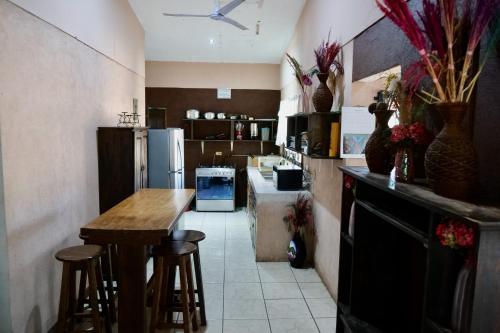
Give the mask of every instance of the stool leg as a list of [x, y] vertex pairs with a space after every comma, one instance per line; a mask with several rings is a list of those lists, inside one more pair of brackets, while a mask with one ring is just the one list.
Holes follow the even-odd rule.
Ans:
[[189, 306], [189, 302], [187, 282], [187, 278], [186, 274], [187, 270], [185, 257], [180, 257], [180, 274], [181, 292], [183, 320], [184, 332], [186, 333], [190, 333], [192, 332], [191, 328], [191, 324]]
[[198, 248], [193, 255], [194, 259], [194, 264], [196, 280], [197, 291], [200, 309], [201, 325], [203, 326], [207, 326], [206, 317], [205, 305], [204, 292], [202, 274], [200, 257], [199, 248]]
[[106, 332], [108, 333], [112, 333], [111, 323], [109, 311], [108, 306], [108, 298], [107, 298], [103, 280], [102, 272], [99, 264], [97, 264], [96, 267], [96, 274], [97, 284], [99, 296], [99, 300], [101, 304], [101, 309], [103, 316], [105, 327]]
[[63, 263], [63, 272], [61, 285], [60, 298], [58, 318], [57, 329], [57, 333], [63, 333], [66, 331], [66, 327], [69, 303], [69, 290], [70, 276], [71, 272], [69, 263]]
[[[168, 308], [169, 307], [175, 303], [175, 286], [176, 272], [176, 268], [175, 266], [171, 266], [164, 272], [168, 272], [168, 276], [166, 280], [167, 287], [166, 300], [165, 299]], [[173, 322], [173, 311], [167, 311], [167, 323], [170, 323], [169, 324]]]
[[187, 257], [186, 262], [187, 283], [188, 287], [189, 300], [189, 304], [190, 314], [192, 311], [192, 324], [193, 330], [197, 331], [198, 329], [197, 313], [196, 300], [194, 291], [193, 280], [193, 276], [190, 257]]
[[99, 306], [97, 296], [97, 289], [96, 266], [96, 261], [97, 260], [93, 259], [88, 261], [87, 267], [89, 282], [89, 294], [90, 302], [92, 310], [92, 316], [94, 329], [96, 333], [102, 333], [101, 328], [99, 310]]
[[149, 329], [150, 333], [154, 333], [158, 324], [158, 316], [159, 312], [161, 295], [164, 294], [165, 289], [162, 289], [163, 275], [162, 277], [163, 271], [163, 258], [159, 257], [154, 261], [156, 262], [154, 275], [153, 290], [153, 298], [151, 312], [150, 325]]
[[84, 306], [86, 298], [87, 278], [87, 273], [85, 265], [84, 264], [81, 268], [80, 278], [78, 295], [77, 310], [80, 313], [84, 311]]
[[111, 254], [111, 250], [113, 245], [108, 245], [106, 248], [106, 252], [102, 258], [101, 263], [103, 267], [103, 273], [106, 274], [106, 288], [108, 296], [107, 298], [109, 306], [108, 306], [110, 314], [110, 319], [113, 324], [117, 321], [117, 316], [115, 303], [114, 298], [115, 293], [114, 292], [112, 264]]
[[76, 274], [77, 268], [70, 264], [71, 268], [70, 269], [69, 286], [68, 303], [68, 309], [70, 319], [69, 328], [71, 330], [73, 330], [75, 322], [75, 316], [74, 316], [76, 308]]

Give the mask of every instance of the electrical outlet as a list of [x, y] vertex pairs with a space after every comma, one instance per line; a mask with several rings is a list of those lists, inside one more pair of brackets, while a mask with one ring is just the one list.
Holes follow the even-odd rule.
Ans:
[[217, 156], [221, 156], [224, 154], [221, 152], [216, 152], [215, 155]]

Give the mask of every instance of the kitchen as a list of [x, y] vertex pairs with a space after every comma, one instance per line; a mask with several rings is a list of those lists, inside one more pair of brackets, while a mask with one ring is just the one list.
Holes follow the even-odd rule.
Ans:
[[[0, 0], [0, 311], [0, 332], [67, 332], [78, 326], [100, 332], [321, 332], [497, 332], [500, 282], [494, 270], [499, 259], [498, 137], [491, 135], [500, 124], [497, 79], [499, 70], [498, 43], [486, 48], [489, 38], [484, 37], [484, 69], [468, 104], [471, 108], [460, 134], [471, 138], [477, 157], [468, 165], [473, 172], [451, 192], [434, 182], [454, 175], [447, 171], [426, 181], [416, 166], [414, 183], [401, 181], [403, 168], [369, 172], [372, 160], [365, 148], [369, 137], [378, 133], [374, 119], [393, 110], [385, 102], [387, 77], [401, 77], [420, 56], [380, 3], [404, 6], [408, 2], [364, 0], [340, 1], [314, 0], [282, 0], [190, 1], [89, 0], [72, 2], [17, 0]], [[332, 106], [322, 113], [313, 102], [315, 93], [326, 88], [321, 84], [315, 51], [327, 41], [340, 46], [335, 61], [343, 67], [342, 77], [334, 64], [327, 88], [333, 96]], [[427, 1], [409, 0], [409, 12], [415, 15]], [[440, 132], [439, 120], [426, 118], [427, 131]], [[446, 101], [452, 84], [440, 96], [436, 91], [432, 105]], [[445, 237], [456, 230], [466, 235], [456, 242]], [[381, 157], [388, 147], [377, 147], [375, 157]], [[394, 129], [400, 120], [393, 116], [388, 125]], [[415, 158], [423, 154], [416, 143]], [[475, 193], [467, 199], [453, 195]], [[85, 265], [72, 263], [77, 256]]]

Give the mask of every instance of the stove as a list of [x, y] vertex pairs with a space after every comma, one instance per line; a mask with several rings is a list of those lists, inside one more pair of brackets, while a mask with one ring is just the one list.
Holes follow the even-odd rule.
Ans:
[[209, 212], [211, 211], [226, 212], [235, 210], [235, 168], [228, 166], [217, 166], [211, 165], [209, 166], [201, 166], [196, 169], [196, 210]]

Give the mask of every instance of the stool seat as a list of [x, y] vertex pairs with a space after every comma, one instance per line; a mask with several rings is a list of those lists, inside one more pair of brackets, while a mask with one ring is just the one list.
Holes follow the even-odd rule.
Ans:
[[188, 242], [176, 241], [170, 241], [160, 246], [155, 246], [153, 249], [153, 253], [155, 256], [168, 257], [177, 257], [189, 255], [195, 252], [197, 248], [194, 244]]
[[103, 252], [102, 246], [98, 245], [81, 245], [79, 246], [75, 246], [71, 247], [58, 251], [55, 255], [56, 259], [63, 262], [79, 262], [88, 260], [100, 257]]
[[206, 237], [205, 233], [195, 230], [175, 230], [172, 234], [171, 239], [174, 241], [184, 241], [193, 243], [197, 243], [204, 240]]

